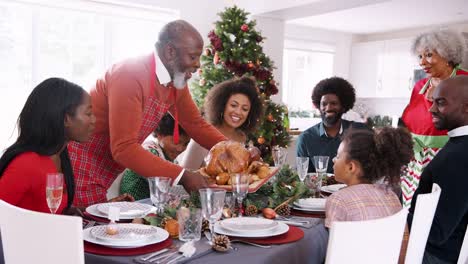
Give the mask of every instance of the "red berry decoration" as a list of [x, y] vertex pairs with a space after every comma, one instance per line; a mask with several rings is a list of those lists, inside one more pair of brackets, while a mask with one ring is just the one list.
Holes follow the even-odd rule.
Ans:
[[247, 24], [243, 24], [241, 27], [241, 29], [243, 32], [247, 32], [249, 30], [249, 26]]

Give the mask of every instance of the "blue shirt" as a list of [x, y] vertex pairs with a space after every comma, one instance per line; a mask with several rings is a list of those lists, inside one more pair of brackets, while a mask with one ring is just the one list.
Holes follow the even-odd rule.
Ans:
[[323, 122], [321, 122], [309, 128], [299, 135], [297, 142], [296, 153], [296, 157], [309, 157], [309, 172], [315, 172], [315, 168], [313, 162], [313, 156], [329, 156], [327, 171], [329, 173], [333, 173], [333, 164], [332, 159], [336, 156], [338, 148], [341, 142], [341, 137], [344, 132], [351, 127], [354, 129], [370, 129], [363, 123], [356, 122], [341, 119], [341, 128], [336, 137], [331, 137], [327, 135], [324, 127]]

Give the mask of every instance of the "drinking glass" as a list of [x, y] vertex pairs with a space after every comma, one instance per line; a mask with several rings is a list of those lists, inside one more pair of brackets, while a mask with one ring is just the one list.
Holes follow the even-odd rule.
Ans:
[[318, 173], [308, 173], [304, 182], [307, 187], [309, 187], [309, 188], [311, 192], [311, 197], [318, 198], [320, 198], [320, 194], [322, 183], [322, 181], [318, 175]]
[[199, 190], [202, 209], [202, 213], [203, 217], [209, 221], [211, 234], [214, 235], [214, 224], [221, 216], [223, 209], [224, 202], [226, 190], [207, 188]]
[[328, 166], [328, 162], [329, 158], [328, 156], [314, 156], [313, 159], [314, 159], [314, 163], [315, 169], [317, 173], [318, 180], [319, 186], [320, 184], [319, 188], [321, 188], [323, 178], [326, 177], [327, 170]]
[[180, 207], [177, 212], [177, 218], [179, 226], [179, 240], [186, 242], [199, 241], [201, 237], [201, 232], [202, 222], [201, 209], [195, 208]]
[[63, 174], [61, 173], [49, 173], [47, 174], [46, 183], [46, 196], [47, 204], [52, 214], [55, 214], [60, 205], [62, 200], [63, 190]]
[[248, 192], [249, 184], [249, 174], [240, 173], [236, 173], [231, 176], [231, 182], [233, 195], [235, 196], [239, 205], [239, 217], [242, 217], [243, 211], [243, 200], [246, 196]]
[[223, 215], [225, 218], [229, 218], [233, 216], [233, 211], [235, 204], [235, 198], [233, 194], [231, 193], [226, 193], [225, 198], [223, 210]]
[[281, 168], [284, 164], [286, 162], [287, 154], [287, 149], [277, 145], [272, 147], [272, 156], [274, 163], [275, 167], [277, 167]]
[[163, 213], [164, 211], [164, 206], [169, 196], [168, 194], [171, 184], [171, 179], [166, 177], [151, 177], [146, 179], [148, 179], [148, 180], [150, 192], [150, 197], [153, 204], [156, 208], [156, 213], [159, 215]]
[[304, 182], [304, 180], [306, 177], [308, 171], [309, 161], [309, 157], [296, 157], [296, 166], [298, 175], [301, 181]]

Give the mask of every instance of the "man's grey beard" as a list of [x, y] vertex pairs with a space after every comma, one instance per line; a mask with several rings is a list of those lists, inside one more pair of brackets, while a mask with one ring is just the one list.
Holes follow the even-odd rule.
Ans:
[[177, 71], [174, 72], [173, 80], [173, 84], [176, 89], [182, 89], [187, 85], [187, 81], [185, 79], [185, 74], [181, 72]]

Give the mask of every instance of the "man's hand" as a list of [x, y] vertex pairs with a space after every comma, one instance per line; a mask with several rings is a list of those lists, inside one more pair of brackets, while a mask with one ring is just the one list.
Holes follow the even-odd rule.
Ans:
[[202, 188], [206, 188], [209, 186], [208, 185], [205, 179], [201, 174], [196, 172], [192, 172], [186, 169], [183, 175], [180, 180], [180, 183], [185, 189], [189, 194], [194, 191], [197, 191]]
[[125, 193], [109, 200], [109, 202], [120, 202], [125, 201], [134, 202], [135, 200], [133, 196], [127, 193]]

